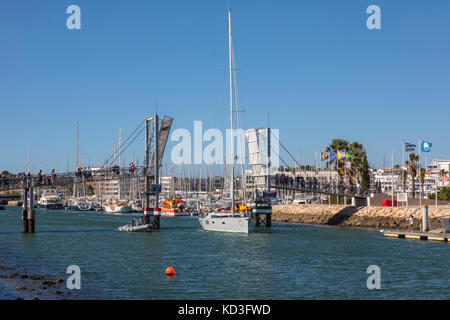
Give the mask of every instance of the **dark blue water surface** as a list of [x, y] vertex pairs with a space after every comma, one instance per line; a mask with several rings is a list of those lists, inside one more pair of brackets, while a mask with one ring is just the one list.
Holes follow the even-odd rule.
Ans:
[[[11, 267], [17, 272], [67, 279], [66, 269], [70, 265], [78, 265], [81, 269], [82, 288], [73, 296], [89, 299], [411, 299], [450, 299], [450, 243], [446, 243], [384, 238], [381, 232], [317, 226], [281, 224], [274, 223], [272, 228], [246, 235], [219, 233], [203, 231], [195, 217], [161, 218], [161, 231], [148, 233], [128, 233], [116, 231], [118, 227], [130, 221], [131, 215], [110, 215], [94, 212], [50, 211], [36, 210], [36, 234], [21, 234], [21, 208], [8, 208], [0, 213], [0, 265]], [[366, 283], [369, 276], [366, 272], [368, 265], [378, 265], [381, 270], [381, 290], [368, 290]], [[0, 298], [13, 300], [15, 293], [0, 286]], [[176, 271], [175, 277], [167, 278], [164, 273], [167, 266], [172, 266]]]

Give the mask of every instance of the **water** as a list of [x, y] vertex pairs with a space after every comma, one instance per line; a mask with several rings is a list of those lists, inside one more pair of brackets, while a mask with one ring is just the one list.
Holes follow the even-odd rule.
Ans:
[[[8, 208], [0, 213], [0, 265], [14, 266], [16, 272], [43, 275], [47, 275], [51, 278], [67, 278], [66, 270], [69, 265], [76, 264], [81, 268], [82, 289], [77, 292], [77, 297], [87, 299], [413, 299], [450, 299], [450, 280], [449, 273], [450, 243], [444, 243], [384, 238], [380, 232], [304, 225], [274, 224], [272, 228], [246, 235], [206, 232], [201, 229], [195, 217], [161, 218], [161, 231], [149, 233], [126, 233], [117, 231], [117, 227], [130, 222], [131, 215], [117, 216], [94, 212], [46, 211], [36, 210], [36, 234], [22, 234], [20, 208]], [[366, 271], [369, 265], [378, 265], [381, 269], [381, 290], [368, 290], [366, 284], [369, 275]], [[166, 278], [164, 272], [168, 265], [176, 269], [176, 277]], [[0, 298], [12, 298], [14, 294], [0, 287]]]

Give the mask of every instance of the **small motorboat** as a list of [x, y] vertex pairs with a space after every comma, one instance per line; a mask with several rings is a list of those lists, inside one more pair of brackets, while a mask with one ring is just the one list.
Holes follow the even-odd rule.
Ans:
[[83, 202], [79, 202], [77, 208], [78, 206], [78, 210], [83, 211], [87, 211], [91, 210], [91, 204], [87, 202], [81, 201]]
[[108, 213], [130, 213], [133, 211], [132, 207], [124, 204], [120, 204], [120, 203], [118, 204], [113, 204], [105, 205], [104, 207], [104, 211]]
[[136, 217], [133, 217], [132, 222], [129, 224], [122, 226], [118, 228], [119, 231], [132, 232], [139, 232], [150, 231], [150, 225], [145, 223], [144, 217], [139, 217], [141, 218], [136, 219]]

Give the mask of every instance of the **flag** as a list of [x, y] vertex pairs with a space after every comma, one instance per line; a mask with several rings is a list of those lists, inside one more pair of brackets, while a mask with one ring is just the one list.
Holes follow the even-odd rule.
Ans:
[[329, 152], [329, 161], [333, 161], [336, 160], [336, 156], [337, 156], [336, 152]]
[[431, 142], [421, 141], [421, 151], [424, 152], [430, 152], [432, 145], [432, 143]]
[[442, 176], [441, 179], [442, 182], [445, 182], [449, 180], [450, 179], [446, 176]]
[[414, 152], [415, 150], [416, 145], [415, 144], [405, 143], [405, 152]]
[[351, 156], [345, 151], [338, 151], [338, 159], [345, 158], [345, 159], [349, 159]]
[[319, 157], [321, 157], [321, 161], [327, 160], [329, 157], [329, 153], [325, 152], [321, 152], [321, 156]]

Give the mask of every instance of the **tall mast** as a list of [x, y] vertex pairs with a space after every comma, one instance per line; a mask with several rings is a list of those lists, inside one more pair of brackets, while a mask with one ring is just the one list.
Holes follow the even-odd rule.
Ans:
[[231, 12], [229, 9], [228, 16], [228, 20], [229, 52], [229, 74], [230, 96], [230, 133], [231, 153], [232, 151], [231, 160], [231, 209], [234, 213], [234, 152], [233, 129], [233, 100], [232, 77], [232, 49], [231, 26]]
[[266, 156], [267, 176], [267, 183], [266, 187], [269, 192], [270, 190], [270, 173], [271, 175], [270, 169], [271, 165], [270, 160], [271, 155], [270, 152], [271, 145], [270, 144], [270, 129], [269, 118], [269, 114], [268, 112], [267, 119], [266, 139]]
[[[120, 173], [121, 167], [121, 148], [122, 132], [122, 128], [119, 128], [119, 135], [118, 154], [118, 161], [119, 171], [119, 175], [120, 177], [121, 171]], [[118, 185], [118, 199], [119, 201], [122, 197], [121, 191], [122, 187], [122, 179], [119, 177], [117, 185]]]
[[[76, 143], [75, 162], [75, 167], [74, 171], [77, 171], [79, 166], [79, 121], [77, 121], [76, 124]], [[73, 195], [73, 196], [75, 199], [78, 195], [76, 182], [76, 178], [74, 178]]]

